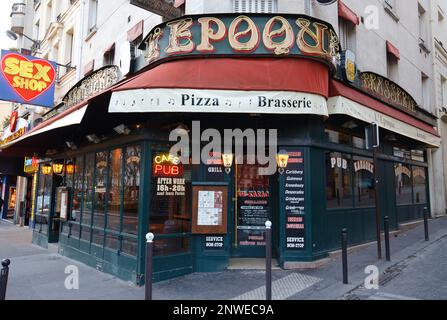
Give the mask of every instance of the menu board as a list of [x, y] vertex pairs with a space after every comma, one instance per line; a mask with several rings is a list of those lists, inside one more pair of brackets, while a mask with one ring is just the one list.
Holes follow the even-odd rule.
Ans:
[[227, 186], [193, 186], [193, 221], [192, 232], [196, 234], [227, 234], [227, 207], [228, 193]]
[[289, 162], [283, 178], [283, 189], [285, 193], [285, 216], [286, 220], [285, 225], [286, 247], [287, 250], [306, 250], [306, 238], [305, 234], [306, 224], [305, 213], [306, 215], [305, 194], [305, 170], [304, 151], [301, 149], [289, 149]]
[[199, 191], [198, 198], [198, 220], [197, 224], [200, 226], [218, 226], [222, 224], [222, 215], [223, 203], [222, 205], [223, 192], [219, 191]]

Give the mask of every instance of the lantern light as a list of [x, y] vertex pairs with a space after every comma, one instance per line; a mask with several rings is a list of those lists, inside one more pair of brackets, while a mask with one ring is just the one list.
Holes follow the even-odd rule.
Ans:
[[284, 169], [287, 168], [288, 163], [289, 159], [289, 155], [287, 151], [283, 150], [281, 150], [276, 156], [278, 168], [279, 168], [279, 173], [282, 174], [284, 173]]
[[227, 174], [230, 174], [234, 159], [234, 155], [232, 154], [222, 154], [222, 157], [223, 165]]
[[52, 167], [53, 171], [56, 175], [62, 175], [64, 172], [64, 164], [61, 162], [54, 162]]
[[44, 165], [43, 165], [41, 169], [43, 174], [46, 175], [51, 175], [53, 170], [52, 166], [50, 164], [46, 164]]
[[65, 168], [67, 175], [73, 175], [75, 170], [75, 166], [73, 162], [71, 161], [67, 161]]

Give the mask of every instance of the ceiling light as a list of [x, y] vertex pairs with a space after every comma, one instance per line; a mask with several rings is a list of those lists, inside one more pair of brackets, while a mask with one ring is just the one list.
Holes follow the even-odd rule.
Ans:
[[76, 144], [72, 141], [67, 141], [65, 142], [67, 146], [67, 147], [71, 149], [72, 150], [76, 150], [77, 148]]
[[101, 142], [101, 139], [95, 134], [89, 134], [91, 135], [87, 135], [86, 138], [89, 142], [96, 144], [97, 144]]
[[128, 135], [132, 132], [131, 131], [126, 125], [122, 124], [114, 128], [114, 131], [121, 135]]

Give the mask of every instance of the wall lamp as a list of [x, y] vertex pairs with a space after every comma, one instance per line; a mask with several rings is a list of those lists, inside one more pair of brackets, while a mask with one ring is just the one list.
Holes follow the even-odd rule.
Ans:
[[232, 154], [222, 154], [222, 157], [223, 165], [225, 168], [226, 173], [229, 174], [231, 173], [231, 169], [233, 164], [234, 159], [234, 155]]
[[[40, 41], [36, 40], [33, 39], [29, 37], [22, 33], [23, 34], [19, 34], [20, 35], [27, 39], [33, 43], [33, 47], [37, 50], [38, 49], [40, 49], [40, 45], [41, 45]], [[8, 30], [7, 29], [6, 34], [11, 40], [16, 41], [18, 38], [18, 34], [14, 32], [12, 30]]]
[[285, 150], [281, 150], [277, 155], [276, 157], [277, 163], [279, 170], [278, 170], [281, 175], [284, 174], [285, 170], [287, 167], [289, 159], [289, 153]]
[[51, 175], [53, 171], [52, 171], [53, 169], [51, 165], [47, 163], [48, 164], [43, 165], [41, 168], [42, 174], [47, 175]]
[[64, 171], [64, 162], [62, 161], [54, 161], [52, 167], [53, 172], [57, 175], [63, 175]]

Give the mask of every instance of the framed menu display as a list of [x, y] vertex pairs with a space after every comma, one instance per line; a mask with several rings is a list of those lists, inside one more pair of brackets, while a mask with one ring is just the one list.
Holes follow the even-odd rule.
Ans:
[[193, 217], [192, 232], [195, 234], [227, 234], [227, 218], [228, 214], [227, 211], [228, 191], [227, 186], [193, 186]]

